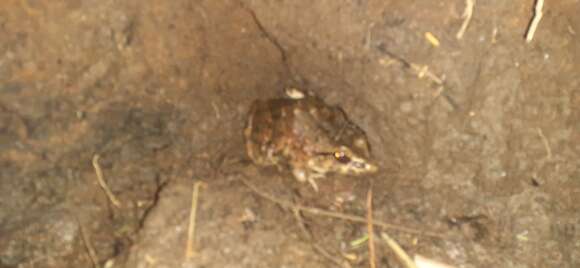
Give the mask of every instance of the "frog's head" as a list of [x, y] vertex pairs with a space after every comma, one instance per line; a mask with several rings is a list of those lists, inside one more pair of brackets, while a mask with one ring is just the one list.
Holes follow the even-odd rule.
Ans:
[[346, 175], [352, 175], [354, 176], [366, 174], [375, 173], [378, 169], [377, 165], [372, 162], [368, 153], [360, 153], [361, 150], [352, 149], [346, 146], [336, 146], [326, 151], [316, 153], [308, 162], [308, 167], [315, 172], [324, 174], [329, 173], [336, 173]]

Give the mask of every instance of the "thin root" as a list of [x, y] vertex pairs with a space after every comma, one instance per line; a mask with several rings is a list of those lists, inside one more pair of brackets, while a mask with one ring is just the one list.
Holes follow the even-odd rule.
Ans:
[[79, 227], [82, 240], [94, 268], [99, 268], [100, 266], [99, 265], [98, 258], [95, 252], [96, 252], [92, 244], [88, 234], [78, 218], [78, 217], [74, 216], [77, 223]]
[[121, 207], [121, 203], [112, 192], [105, 181], [103, 177], [102, 169], [101, 168], [98, 161], [100, 156], [97, 154], [95, 154], [92, 160], [92, 164], [95, 170], [99, 184], [106, 194], [111, 203], [116, 207]]
[[542, 140], [543, 143], [547, 154], [546, 159], [551, 159], [552, 155], [552, 153], [551, 148], [547, 139], [543, 133], [543, 132], [541, 128], [537, 128], [537, 131]]
[[372, 268], [376, 268], [376, 258], [374, 242], [373, 218], [372, 213], [373, 215], [372, 202], [372, 188], [368, 190], [367, 197], [367, 225], [368, 239], [369, 255], [369, 259], [370, 267]]

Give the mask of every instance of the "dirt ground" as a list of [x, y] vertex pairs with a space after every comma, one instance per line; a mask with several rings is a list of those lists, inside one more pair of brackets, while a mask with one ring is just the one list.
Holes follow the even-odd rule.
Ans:
[[[292, 1], [225, 0], [211, 1], [65, 0], [60, 1], [4, 0], [0, 5], [0, 267], [248, 267], [369, 267], [366, 223], [296, 212], [259, 195], [265, 193], [292, 203], [366, 218], [367, 190], [373, 189], [373, 220], [396, 225], [392, 228], [374, 227], [377, 267], [403, 267], [378, 234], [388, 232], [406, 251], [460, 267], [580, 267], [580, 16], [579, 0], [545, 1], [543, 18], [531, 43], [525, 43], [524, 34], [533, 15], [534, 1], [478, 1], [462, 40], [455, 37], [463, 21], [465, 2], [420, 0]], [[360, 178], [333, 176], [319, 181], [320, 193], [293, 179], [288, 171], [252, 168], [245, 155], [241, 133], [248, 106], [254, 99], [280, 96], [289, 85], [311, 90], [330, 103], [341, 106], [367, 134], [380, 170], [376, 175]], [[192, 184], [200, 180], [206, 184], [199, 194], [193, 257], [185, 258], [192, 199]], [[108, 186], [121, 203], [115, 206], [100, 187], [92, 162], [95, 154]], [[260, 188], [256, 192], [240, 181], [244, 178]], [[438, 47], [424, 36], [429, 32], [440, 42]], [[422, 232], [401, 231], [399, 226]]]

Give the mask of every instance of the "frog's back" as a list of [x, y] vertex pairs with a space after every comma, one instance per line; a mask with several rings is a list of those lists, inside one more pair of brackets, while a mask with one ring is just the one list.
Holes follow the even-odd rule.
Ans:
[[280, 99], [257, 100], [252, 103], [248, 116], [244, 133], [246, 144], [246, 150], [249, 157], [256, 163], [262, 165], [275, 165], [282, 164], [287, 157], [284, 152], [293, 138], [292, 133], [293, 120], [294, 116], [292, 111], [296, 105], [295, 100], [278, 98]]

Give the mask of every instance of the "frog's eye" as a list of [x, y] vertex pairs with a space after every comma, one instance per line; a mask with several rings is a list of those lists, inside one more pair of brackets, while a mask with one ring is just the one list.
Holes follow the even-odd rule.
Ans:
[[335, 152], [333, 155], [336, 160], [341, 163], [345, 164], [350, 162], [351, 160], [351, 158], [347, 156], [346, 156], [344, 152]]

